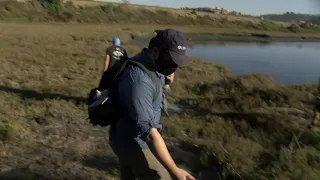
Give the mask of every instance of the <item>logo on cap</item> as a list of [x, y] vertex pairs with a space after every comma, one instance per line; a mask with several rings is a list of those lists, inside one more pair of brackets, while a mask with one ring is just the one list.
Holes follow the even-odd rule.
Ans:
[[188, 49], [184, 46], [180, 46], [180, 44], [177, 48], [180, 50], [186, 51], [184, 50]]

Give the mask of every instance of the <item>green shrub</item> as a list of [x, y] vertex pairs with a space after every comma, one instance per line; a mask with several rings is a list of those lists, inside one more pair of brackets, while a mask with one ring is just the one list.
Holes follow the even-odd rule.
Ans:
[[304, 30], [311, 31], [316, 31], [320, 29], [320, 26], [315, 24], [311, 24], [305, 23], [303, 24], [301, 24], [298, 26]]
[[25, 16], [12, 16], [6, 19], [9, 21], [14, 22], [28, 22], [29, 20], [29, 18]]
[[62, 0], [39, 0], [40, 3], [44, 8], [50, 10], [48, 11], [56, 12], [60, 12], [63, 8], [63, 4]]
[[261, 22], [260, 20], [259, 26], [261, 29], [266, 30], [282, 30], [283, 28], [283, 26], [281, 24], [272, 22], [273, 21], [263, 20]]
[[193, 10], [192, 9], [191, 14], [197, 15], [197, 11]]
[[21, 125], [17, 123], [6, 123], [0, 122], [0, 139], [1, 141], [5, 141], [9, 140], [13, 138], [17, 138], [24, 137], [28, 134], [28, 131]]
[[319, 150], [312, 147], [302, 147], [302, 148], [292, 151], [283, 148], [280, 152], [280, 163], [281, 171], [278, 172], [277, 175], [276, 179], [290, 179], [295, 180], [306, 179], [315, 180], [319, 178], [320, 174], [320, 155]]
[[100, 7], [103, 12], [110, 13], [119, 12], [120, 11], [120, 7], [116, 5], [110, 4], [104, 4], [106, 5], [101, 5]]
[[292, 32], [295, 33], [299, 32], [300, 30], [299, 31], [299, 26], [295, 24], [291, 24], [287, 29]]

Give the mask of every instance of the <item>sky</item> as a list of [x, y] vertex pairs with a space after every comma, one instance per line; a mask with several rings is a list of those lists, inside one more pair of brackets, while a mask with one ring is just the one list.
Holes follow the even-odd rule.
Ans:
[[[155, 5], [170, 7], [174, 7], [178, 8], [187, 6], [190, 7], [213, 7], [217, 6], [222, 7], [229, 10], [235, 10], [235, 11], [247, 14], [256, 15], [274, 13], [280, 14], [286, 12], [304, 13], [313, 14], [320, 14], [320, 0], [158, 0], [160, 1], [152, 0], [130, 0], [130, 3], [134, 4]], [[123, 2], [120, 0], [112, 0], [115, 2]], [[109, 1], [105, 0], [103, 1]]]

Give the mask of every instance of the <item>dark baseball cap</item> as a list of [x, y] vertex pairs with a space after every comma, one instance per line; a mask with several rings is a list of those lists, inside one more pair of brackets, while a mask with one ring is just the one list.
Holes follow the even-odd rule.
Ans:
[[187, 47], [187, 41], [183, 33], [173, 29], [167, 29], [163, 30], [158, 30], [156, 31], [157, 35], [150, 41], [149, 46], [150, 47], [158, 47], [165, 50], [168, 50], [173, 61], [179, 66], [181, 66], [188, 63], [188, 58], [186, 53]]

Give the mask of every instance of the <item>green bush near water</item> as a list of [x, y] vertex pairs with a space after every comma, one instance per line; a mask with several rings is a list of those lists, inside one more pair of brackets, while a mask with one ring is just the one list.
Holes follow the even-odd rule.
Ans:
[[298, 25], [294, 24], [293, 24], [289, 26], [288, 29], [290, 31], [294, 33], [296, 33], [300, 31], [299, 27], [300, 28]]

